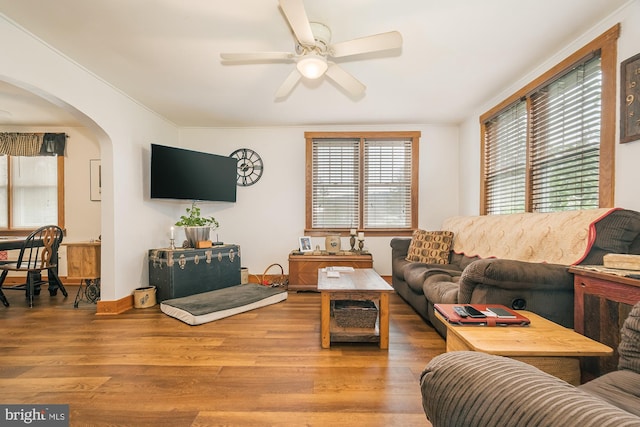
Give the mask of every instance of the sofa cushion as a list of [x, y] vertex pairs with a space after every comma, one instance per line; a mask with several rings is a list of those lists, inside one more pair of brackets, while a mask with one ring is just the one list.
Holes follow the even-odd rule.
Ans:
[[419, 263], [409, 263], [403, 267], [404, 276], [404, 280], [407, 284], [410, 289], [415, 293], [422, 294], [422, 288], [427, 272], [428, 274], [429, 268], [427, 265]]
[[455, 281], [456, 295], [458, 286], [457, 283], [462, 272], [457, 266], [448, 264], [444, 265], [440, 264], [436, 264], [408, 263], [404, 268], [404, 279], [411, 290], [415, 293], [422, 294], [424, 286], [436, 281], [441, 281], [445, 280], [451, 282]]
[[406, 266], [410, 264], [405, 258], [393, 258], [392, 261], [392, 271], [393, 275], [399, 279], [404, 281], [404, 270]]
[[640, 374], [626, 370], [619, 370], [607, 374], [579, 386], [580, 389], [605, 401], [635, 415], [640, 416]]
[[450, 258], [450, 264], [455, 265], [460, 269], [460, 271], [464, 270], [468, 265], [482, 258], [478, 257], [469, 257], [463, 254], [457, 254], [454, 252], [452, 252]]
[[453, 233], [449, 231], [436, 231], [416, 230], [413, 235], [407, 254], [406, 260], [412, 262], [418, 262], [428, 264], [447, 264], [449, 261], [449, 256], [453, 240]]
[[425, 283], [423, 287], [423, 291], [428, 301], [434, 304], [454, 304], [458, 303], [458, 294], [459, 288], [458, 283], [460, 276], [454, 277], [443, 274], [438, 274], [430, 277]]

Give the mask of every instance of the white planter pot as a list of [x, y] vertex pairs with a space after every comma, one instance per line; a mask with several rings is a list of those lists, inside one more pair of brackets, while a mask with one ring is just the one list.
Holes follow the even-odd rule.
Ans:
[[215, 227], [207, 226], [195, 226], [193, 227], [184, 227], [185, 235], [190, 247], [195, 248], [198, 241], [206, 241], [210, 240], [210, 231]]

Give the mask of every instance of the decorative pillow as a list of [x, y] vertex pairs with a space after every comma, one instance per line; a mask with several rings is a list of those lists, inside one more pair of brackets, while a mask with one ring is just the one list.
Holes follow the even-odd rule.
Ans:
[[412, 262], [417, 262], [429, 264], [447, 264], [449, 261], [449, 254], [452, 246], [454, 233], [450, 231], [434, 231], [416, 230], [413, 235], [407, 254], [406, 260]]

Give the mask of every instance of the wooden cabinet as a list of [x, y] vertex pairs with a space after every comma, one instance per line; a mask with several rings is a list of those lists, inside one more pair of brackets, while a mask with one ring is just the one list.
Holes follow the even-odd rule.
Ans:
[[79, 242], [77, 243], [65, 243], [67, 250], [67, 278], [73, 280], [77, 280], [96, 279], [100, 277], [101, 267], [101, 242]]
[[289, 282], [288, 289], [293, 290], [300, 290], [317, 291], [318, 269], [330, 266], [343, 266], [357, 268], [373, 268], [373, 261], [371, 253], [344, 255], [303, 255], [293, 253], [289, 255]]
[[575, 331], [610, 346], [615, 350], [613, 356], [596, 358], [584, 358], [582, 362], [583, 379], [587, 380], [592, 378], [617, 369], [618, 357], [617, 349], [620, 339], [620, 330], [633, 305], [640, 300], [640, 280], [585, 269], [578, 267], [573, 267], [568, 270], [574, 274], [574, 327]]

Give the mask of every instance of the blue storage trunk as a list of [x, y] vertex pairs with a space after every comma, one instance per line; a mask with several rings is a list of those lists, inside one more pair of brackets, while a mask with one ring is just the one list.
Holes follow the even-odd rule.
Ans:
[[241, 284], [240, 249], [238, 245], [228, 244], [201, 249], [173, 249], [166, 248], [149, 250], [148, 260], [149, 270], [149, 285], [157, 287], [157, 299], [159, 303], [164, 300], [188, 296]]

